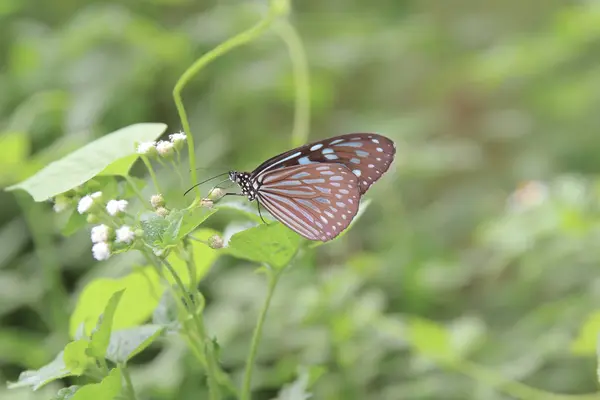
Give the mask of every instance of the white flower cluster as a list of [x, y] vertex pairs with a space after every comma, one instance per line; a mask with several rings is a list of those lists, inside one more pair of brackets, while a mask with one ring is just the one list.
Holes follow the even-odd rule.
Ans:
[[[111, 255], [111, 242], [114, 237], [114, 242], [118, 244], [131, 244], [135, 238], [135, 234], [131, 227], [123, 225], [113, 232], [112, 228], [105, 224], [100, 224], [92, 228], [91, 233], [91, 240], [93, 244], [92, 251], [93, 256], [97, 261], [107, 260]], [[80, 214], [91, 213], [93, 204], [99, 204], [102, 197], [102, 192], [97, 192], [90, 195], [87, 195], [81, 198], [78, 204], [77, 209]], [[125, 212], [127, 208], [128, 204], [127, 200], [112, 199], [107, 202], [105, 209], [109, 216], [116, 217]]]
[[[109, 259], [111, 255], [111, 246], [110, 242], [113, 235], [113, 231], [109, 226], [102, 224], [92, 228], [91, 235], [91, 239], [93, 243], [92, 252], [93, 256], [96, 260], [101, 261]], [[135, 234], [131, 227], [123, 225], [114, 231], [114, 242], [116, 243], [131, 244], [135, 238]]]
[[141, 155], [147, 155], [149, 156], [158, 153], [160, 156], [165, 157], [172, 155], [174, 149], [180, 149], [183, 144], [187, 139], [186, 133], [181, 132], [180, 132], [169, 135], [169, 140], [154, 141], [148, 142], [143, 142], [138, 145], [137, 149], [137, 153]]

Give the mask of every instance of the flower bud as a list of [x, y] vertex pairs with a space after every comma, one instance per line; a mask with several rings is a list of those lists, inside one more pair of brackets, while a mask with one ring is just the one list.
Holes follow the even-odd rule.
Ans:
[[163, 196], [160, 194], [156, 194], [151, 196], [150, 202], [153, 208], [156, 209], [160, 207], [164, 207], [165, 203]]
[[225, 191], [223, 189], [219, 188], [214, 188], [210, 193], [208, 198], [212, 200], [217, 200], [221, 198], [225, 193]]
[[200, 204], [200, 206], [205, 208], [209, 208], [209, 209], [213, 207], [214, 203], [211, 199], [204, 198], [206, 199], [201, 199]]
[[162, 217], [166, 217], [169, 213], [169, 212], [166, 208], [162, 207], [160, 207], [156, 209], [156, 214]]
[[223, 248], [224, 246], [224, 241], [222, 237], [216, 234], [211, 236], [208, 240], [208, 244], [210, 248], [215, 249]]
[[70, 204], [70, 199], [67, 197], [63, 195], [59, 195], [54, 198], [54, 201], [53, 208], [56, 213], [59, 213], [67, 209]]

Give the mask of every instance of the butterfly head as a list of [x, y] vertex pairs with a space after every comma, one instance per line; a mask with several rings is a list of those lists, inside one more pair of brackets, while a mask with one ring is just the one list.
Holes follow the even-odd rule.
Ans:
[[256, 197], [257, 193], [257, 189], [256, 185], [252, 183], [250, 178], [250, 174], [245, 172], [231, 171], [229, 173], [229, 179], [240, 187], [243, 195], [247, 196], [249, 201], [253, 201]]

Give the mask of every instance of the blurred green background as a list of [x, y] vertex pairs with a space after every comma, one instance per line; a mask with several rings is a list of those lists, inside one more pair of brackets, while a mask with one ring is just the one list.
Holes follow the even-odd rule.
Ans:
[[[512, 399], [458, 368], [445, 368], [430, 358], [446, 351], [496, 374], [554, 393], [590, 393], [597, 389], [595, 347], [600, 325], [599, 249], [600, 161], [600, 5], [593, 1], [357, 0], [295, 0], [290, 18], [304, 42], [311, 74], [311, 140], [357, 131], [378, 131], [397, 141], [398, 155], [390, 172], [368, 192], [371, 205], [349, 234], [303, 258], [280, 282], [267, 322], [255, 376], [256, 399], [274, 399], [280, 387], [294, 379], [299, 365], [320, 365], [327, 370], [313, 388], [316, 399]], [[79, 1], [2, 0], [0, 10], [0, 188], [19, 182], [50, 162], [108, 132], [136, 122], [166, 122], [171, 134], [181, 128], [170, 92], [181, 73], [199, 56], [257, 21], [265, 11], [266, 1], [147, 0]], [[65, 217], [54, 214], [50, 204], [35, 204], [23, 193], [0, 192], [0, 381], [15, 380], [21, 370], [41, 367], [67, 343], [68, 318], [82, 287], [96, 276], [117, 276], [130, 270], [131, 260], [126, 254], [102, 263], [92, 261], [87, 230], [65, 239], [59, 233]], [[218, 59], [201, 72], [183, 92], [198, 152], [198, 165], [201, 179], [232, 168], [251, 169], [267, 158], [290, 147], [295, 94], [292, 67], [286, 46], [271, 30], [261, 38]], [[207, 324], [221, 344], [223, 366], [238, 380], [266, 283], [250, 263], [222, 256], [200, 287], [208, 298]], [[136, 358], [132, 379], [144, 399], [200, 399], [206, 391], [203, 375], [180, 342], [158, 344]], [[0, 389], [0, 399], [49, 399], [61, 387], [57, 382], [37, 392]], [[159, 178], [177, 192], [186, 190], [170, 170], [162, 170]], [[214, 229], [223, 229], [234, 215], [223, 214], [209, 220]], [[423, 328], [408, 316], [419, 316], [436, 324]]]

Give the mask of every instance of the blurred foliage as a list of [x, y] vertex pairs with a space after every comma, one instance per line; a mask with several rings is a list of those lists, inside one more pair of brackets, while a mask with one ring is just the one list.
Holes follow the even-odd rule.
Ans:
[[[301, 398], [309, 390], [316, 399], [506, 399], [518, 396], [503, 394], [504, 383], [484, 379], [483, 370], [548, 391], [573, 394], [595, 392], [597, 385], [595, 353], [600, 324], [599, 250], [594, 250], [600, 236], [599, 128], [600, 84], [600, 8], [596, 2], [550, 0], [543, 2], [502, 1], [308, 0], [294, 2], [291, 20], [301, 34], [310, 66], [311, 140], [354, 131], [380, 131], [397, 141], [398, 153], [394, 168], [368, 192], [372, 203], [351, 231], [338, 241], [307, 254], [282, 276], [267, 318], [254, 381], [256, 399]], [[257, 21], [266, 8], [264, 2], [171, 0], [50, 2], [6, 0], [0, 3], [0, 186], [18, 183], [52, 161], [109, 132], [138, 122], [165, 122], [171, 132], [181, 128], [170, 93], [179, 76], [198, 56]], [[0, 192], [0, 379], [14, 381], [23, 369], [36, 369], [51, 361], [69, 340], [70, 319], [87, 283], [101, 277], [115, 282], [132, 277], [140, 260], [127, 253], [99, 263], [92, 260], [88, 232], [60, 235], [68, 218], [18, 192]], [[295, 93], [289, 55], [280, 38], [271, 32], [215, 61], [182, 92], [196, 141], [198, 167], [201, 179], [231, 168], [248, 169], [290, 146]], [[239, 383], [253, 328], [266, 291], [265, 278], [254, 273], [255, 264], [224, 256], [216, 259], [202, 282], [208, 331], [218, 338], [223, 366]], [[131, 360], [132, 380], [140, 397], [150, 399], [199, 399], [207, 392], [204, 376], [181, 341], [165, 339]], [[38, 391], [0, 389], [1, 399], [50, 399], [64, 386], [54, 383]], [[209, 227], [230, 236], [231, 223], [245, 224], [234, 209], [210, 217]], [[166, 167], [158, 176], [171, 193], [180, 195], [188, 188]], [[148, 318], [153, 308], [130, 299], [130, 307], [144, 307]], [[480, 367], [466, 368], [465, 359]], [[132, 170], [143, 176], [138, 163]], [[149, 184], [142, 193], [153, 194]]]

